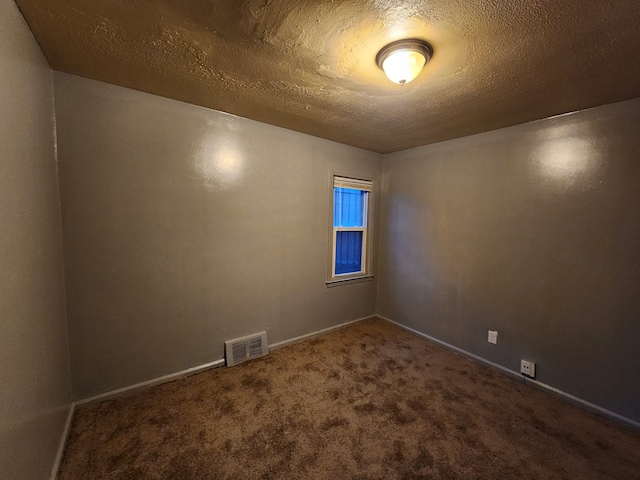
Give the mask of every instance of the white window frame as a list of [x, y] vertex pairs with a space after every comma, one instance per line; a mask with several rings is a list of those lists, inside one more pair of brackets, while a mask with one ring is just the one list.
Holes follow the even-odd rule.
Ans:
[[[372, 278], [371, 269], [371, 260], [369, 252], [371, 251], [371, 238], [369, 234], [371, 223], [371, 210], [373, 191], [373, 181], [371, 180], [339, 175], [331, 175], [331, 191], [330, 225], [331, 236], [330, 247], [331, 249], [329, 257], [330, 261], [327, 285], [335, 285]], [[334, 192], [335, 187], [348, 188], [367, 192], [363, 213], [364, 227], [338, 227], [334, 226], [335, 206], [334, 201], [335, 197]], [[336, 248], [337, 233], [343, 231], [360, 231], [363, 233], [362, 238], [362, 256], [361, 260], [362, 270], [358, 272], [353, 272], [342, 274], [335, 274]]]

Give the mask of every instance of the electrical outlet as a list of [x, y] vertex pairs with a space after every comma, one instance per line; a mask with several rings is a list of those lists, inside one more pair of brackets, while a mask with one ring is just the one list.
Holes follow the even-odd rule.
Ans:
[[489, 330], [488, 333], [488, 342], [493, 344], [497, 344], [497, 342], [498, 332], [496, 331]]
[[520, 371], [522, 374], [532, 378], [536, 377], [535, 376], [535, 363], [533, 362], [528, 361], [524, 360], [521, 360], [521, 364]]

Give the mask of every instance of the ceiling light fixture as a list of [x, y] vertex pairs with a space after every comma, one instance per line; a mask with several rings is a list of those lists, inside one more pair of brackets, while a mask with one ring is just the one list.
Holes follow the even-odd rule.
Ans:
[[385, 73], [388, 78], [393, 82], [403, 85], [412, 81], [418, 76], [424, 66], [431, 58], [433, 54], [433, 49], [430, 44], [423, 40], [415, 39], [403, 39], [387, 45], [380, 50], [376, 57], [376, 63]]

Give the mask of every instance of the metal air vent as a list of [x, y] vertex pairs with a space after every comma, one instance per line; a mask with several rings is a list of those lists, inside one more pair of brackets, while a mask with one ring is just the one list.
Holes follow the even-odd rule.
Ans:
[[268, 350], [267, 335], [265, 331], [225, 342], [225, 347], [226, 365], [230, 367], [251, 359], [260, 357], [268, 354]]

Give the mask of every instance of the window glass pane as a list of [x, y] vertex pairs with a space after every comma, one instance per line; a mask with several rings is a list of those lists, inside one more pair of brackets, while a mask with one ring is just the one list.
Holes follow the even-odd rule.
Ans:
[[367, 192], [353, 189], [334, 187], [334, 226], [353, 227], [364, 227], [364, 206]]
[[363, 232], [359, 231], [338, 231], [336, 234], [336, 258], [335, 275], [350, 273], [354, 273], [362, 271], [362, 248]]

